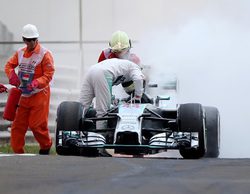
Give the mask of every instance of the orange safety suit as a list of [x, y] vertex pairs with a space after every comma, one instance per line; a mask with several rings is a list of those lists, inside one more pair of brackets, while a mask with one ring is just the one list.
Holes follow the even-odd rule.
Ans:
[[113, 53], [112, 53], [110, 48], [106, 48], [108, 49], [103, 50], [100, 55], [98, 61], [98, 63], [107, 59], [115, 58], [119, 58]]
[[25, 137], [26, 133], [29, 127], [33, 133], [35, 138], [38, 142], [42, 150], [50, 149], [52, 145], [52, 141], [49, 133], [48, 124], [48, 120], [50, 97], [50, 88], [49, 84], [54, 74], [54, 63], [53, 58], [51, 52], [38, 43], [33, 51], [29, 52], [26, 47], [19, 49], [9, 60], [5, 66], [5, 72], [8, 77], [10, 77], [10, 73], [18, 66], [18, 76], [21, 82], [21, 86], [24, 81], [28, 81], [30, 84], [33, 80], [37, 80], [38, 84], [38, 88], [31, 91], [33, 92], [27, 92], [25, 89], [25, 83], [23, 88], [21, 88], [23, 92], [19, 102], [19, 106], [17, 109], [16, 116], [13, 122], [11, 129], [11, 144], [12, 148], [15, 153], [24, 153]]

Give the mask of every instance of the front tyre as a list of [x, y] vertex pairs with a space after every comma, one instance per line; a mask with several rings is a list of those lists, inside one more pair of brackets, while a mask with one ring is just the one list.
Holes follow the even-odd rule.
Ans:
[[191, 143], [186, 143], [184, 142], [180, 147], [179, 151], [182, 157], [186, 159], [198, 159], [204, 156], [205, 152], [205, 131], [204, 122], [203, 109], [201, 104], [195, 103], [190, 103], [186, 104], [182, 104], [179, 106], [177, 114], [178, 114], [178, 121], [179, 131], [182, 132], [187, 132], [191, 134], [190, 136], [192, 137], [192, 133], [198, 133], [198, 146], [194, 147], [191, 147]]
[[205, 113], [205, 123], [206, 127], [207, 145], [207, 151], [205, 155], [205, 157], [212, 158], [217, 158], [219, 155], [220, 137], [220, 117], [218, 109], [214, 107], [204, 107]]
[[57, 110], [57, 117], [56, 122], [57, 122], [56, 126], [55, 137], [55, 145], [57, 154], [62, 155], [70, 155], [75, 153], [71, 153], [76, 151], [75, 149], [73, 150], [69, 147], [66, 144], [66, 139], [65, 132], [68, 131], [79, 131], [81, 126], [81, 121], [83, 113], [83, 107], [81, 103], [72, 101], [63, 101], [59, 106]]

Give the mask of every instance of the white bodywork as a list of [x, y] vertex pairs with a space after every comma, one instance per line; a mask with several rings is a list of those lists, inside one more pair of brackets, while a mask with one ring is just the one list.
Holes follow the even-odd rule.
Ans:
[[145, 107], [148, 105], [144, 104], [131, 104], [125, 103], [119, 106], [119, 111], [118, 116], [119, 118], [115, 132], [114, 139], [114, 143], [116, 142], [116, 138], [118, 133], [121, 132], [129, 131], [130, 132], [134, 132], [138, 134], [138, 140], [141, 145], [141, 128], [142, 118], [139, 117], [143, 114]]

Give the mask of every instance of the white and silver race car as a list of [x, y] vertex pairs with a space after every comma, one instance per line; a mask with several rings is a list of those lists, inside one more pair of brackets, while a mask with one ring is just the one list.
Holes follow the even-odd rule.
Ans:
[[[169, 97], [158, 97], [154, 100], [149, 98], [145, 93], [141, 103], [129, 103], [122, 101], [116, 106], [115, 106], [104, 115], [97, 118], [95, 109], [90, 109], [87, 113], [83, 115], [83, 107], [79, 102], [73, 101], [65, 101], [60, 104], [57, 111], [57, 123], [55, 135], [56, 154], [63, 155], [101, 156], [104, 149], [113, 149], [115, 154], [138, 155], [153, 154], [171, 149], [178, 149], [180, 154], [184, 159], [198, 159], [204, 157], [218, 157], [219, 153], [219, 113], [216, 107], [207, 107], [197, 103], [177, 104], [176, 109], [160, 108], [161, 101], [168, 101]], [[107, 121], [107, 127], [100, 129], [96, 129], [96, 121]]]

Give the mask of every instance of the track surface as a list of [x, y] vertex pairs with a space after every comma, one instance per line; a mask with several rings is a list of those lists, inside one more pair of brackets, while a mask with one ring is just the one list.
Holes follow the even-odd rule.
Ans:
[[128, 158], [91, 158], [68, 156], [6, 156], [0, 158], [0, 193], [7, 194], [13, 193], [24, 194], [79, 194], [126, 194], [130, 193], [143, 194], [178, 194], [183, 193], [187, 194], [202, 193], [211, 194], [246, 193], [250, 193], [250, 159], [206, 159], [194, 160], [172, 159], [174, 158], [162, 159]]

